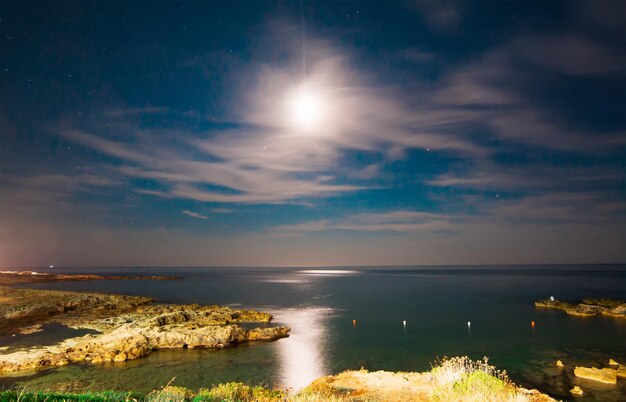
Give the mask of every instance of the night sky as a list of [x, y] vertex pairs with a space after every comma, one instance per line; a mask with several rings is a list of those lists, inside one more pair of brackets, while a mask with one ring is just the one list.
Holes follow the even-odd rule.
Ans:
[[626, 262], [626, 2], [485, 2], [343, 2], [14, 2], [0, 2], [0, 266], [210, 266], [584, 263]]

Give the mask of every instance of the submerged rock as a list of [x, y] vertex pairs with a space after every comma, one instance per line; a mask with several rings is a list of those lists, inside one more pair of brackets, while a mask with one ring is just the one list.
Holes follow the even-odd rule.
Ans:
[[610, 368], [603, 368], [601, 369], [592, 367], [590, 368], [576, 366], [574, 372], [575, 376], [580, 378], [587, 379], [604, 383], [609, 384], [617, 384], [617, 370]]
[[549, 299], [550, 300], [541, 300], [535, 302], [535, 307], [563, 309], [567, 314], [582, 317], [591, 317], [599, 314], [609, 316], [621, 318], [626, 318], [626, 301], [607, 299], [598, 299], [586, 298], [580, 303], [572, 303]]
[[570, 393], [574, 395], [578, 395], [579, 396], [584, 394], [583, 390], [578, 386], [573, 386], [575, 387], [570, 390]]
[[18, 333], [22, 335], [26, 335], [35, 333], [40, 332], [44, 329], [41, 328], [43, 328], [42, 324], [36, 324], [31, 326], [20, 328], [18, 329]]

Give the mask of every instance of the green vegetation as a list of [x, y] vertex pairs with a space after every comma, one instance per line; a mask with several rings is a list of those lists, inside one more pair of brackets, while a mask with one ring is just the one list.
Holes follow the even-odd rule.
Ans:
[[466, 357], [455, 357], [450, 359], [445, 358], [435, 367], [431, 370], [434, 386], [432, 399], [436, 401], [495, 402], [521, 402], [529, 399], [525, 395], [521, 394], [513, 382], [509, 380], [506, 372], [497, 370], [494, 366], [490, 365], [486, 357], [482, 360], [474, 361]]
[[230, 382], [232, 383], [220, 384], [210, 389], [201, 389], [198, 394], [193, 400], [194, 402], [217, 401], [243, 401], [268, 402], [285, 400], [287, 396], [286, 392], [281, 390], [273, 390], [258, 386], [252, 387], [242, 383]]
[[253, 387], [240, 383], [228, 383], [218, 385], [210, 389], [202, 389], [197, 393], [183, 387], [170, 386], [158, 391], [154, 391], [147, 395], [142, 395], [120, 392], [83, 393], [79, 394], [48, 392], [0, 391], [0, 402], [119, 402], [123, 401], [134, 402], [291, 402], [328, 401], [342, 401], [343, 399], [335, 398], [328, 394], [318, 394], [314, 392], [305, 392], [295, 395], [288, 395], [285, 391], [269, 389], [258, 386]]
[[201, 389], [196, 393], [186, 388], [177, 386], [167, 386], [160, 390], [156, 390], [146, 395], [111, 391], [95, 393], [82, 393], [78, 394], [68, 393], [12, 391], [0, 391], [0, 402], [132, 402], [315, 402], [320, 401], [341, 402], [346, 399], [336, 395], [330, 390], [305, 390], [292, 396], [283, 390], [266, 388], [259, 386], [251, 386], [241, 383], [232, 382], [217, 385], [209, 389]]
[[317, 401], [342, 402], [346, 400], [337, 394], [337, 392], [330, 389], [312, 389], [308, 388], [296, 394], [290, 394], [283, 390], [277, 389], [270, 389], [259, 386], [250, 386], [242, 383], [234, 382], [219, 384], [209, 389], [200, 389], [197, 394], [183, 387], [169, 386], [160, 391], [154, 391], [147, 395], [145, 399], [146, 402], [312, 402]]
[[[6, 391], [0, 391], [0, 402], [116, 402], [120, 401], [147, 402], [315, 402], [319, 401], [336, 402], [346, 402], [359, 399], [358, 395], [363, 390], [351, 389], [339, 389], [331, 385], [327, 379], [336, 377], [324, 377], [294, 395], [280, 389], [270, 389], [260, 386], [251, 386], [236, 382], [225, 383], [195, 392], [186, 388], [171, 385], [174, 379], [160, 390], [153, 391], [146, 395], [111, 391], [79, 394], [47, 392]], [[494, 366], [489, 365], [487, 358], [475, 362], [467, 357], [445, 358], [436, 364], [429, 373], [423, 374], [422, 384], [432, 390], [423, 397], [432, 401], [497, 402], [521, 402], [531, 400], [528, 396], [518, 389], [508, 378], [506, 372], [496, 370]]]
[[27, 392], [24, 390], [19, 391], [11, 390], [0, 391], [0, 402], [109, 402], [132, 401], [137, 401], [142, 399], [142, 395], [126, 392], [109, 391], [99, 392], [89, 392], [78, 394], [40, 391], [36, 392]]

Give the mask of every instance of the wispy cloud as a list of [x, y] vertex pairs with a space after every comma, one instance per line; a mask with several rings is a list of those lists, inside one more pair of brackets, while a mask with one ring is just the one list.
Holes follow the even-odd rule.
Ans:
[[292, 225], [277, 226], [272, 229], [272, 233], [287, 236], [318, 232], [341, 231], [376, 233], [392, 232], [406, 234], [419, 232], [433, 234], [450, 230], [455, 226], [454, 222], [459, 219], [448, 215], [407, 210], [397, 210], [377, 213], [364, 213], [349, 215], [343, 218], [314, 220]]
[[[467, 228], [483, 228], [492, 230], [508, 227], [517, 230], [521, 227], [534, 227], [537, 231], [556, 226], [586, 226], [590, 228], [596, 225], [612, 224], [626, 218], [626, 203], [618, 199], [613, 199], [603, 192], [589, 193], [555, 192], [538, 195], [527, 195], [515, 198], [502, 198], [482, 196], [466, 196], [463, 201], [465, 208], [447, 214], [406, 210], [395, 210], [373, 213], [359, 213], [331, 219], [316, 219], [289, 225], [283, 225], [272, 228], [269, 234], [285, 237], [296, 237], [319, 233], [344, 232], [376, 233], [380, 234], [389, 233], [413, 237], [421, 235], [455, 237], [463, 236]], [[594, 213], [588, 214], [592, 208]]]
[[[86, 128], [63, 128], [56, 130], [62, 136], [120, 160], [123, 165], [117, 169], [126, 176], [158, 180], [165, 184], [164, 189], [152, 194], [211, 202], [242, 203], [283, 203], [307, 198], [326, 197], [373, 187], [368, 183], [359, 184], [357, 179], [367, 180], [376, 174], [380, 164], [338, 167], [346, 150], [382, 153], [389, 160], [401, 159], [405, 150], [414, 148], [427, 149], [464, 156], [484, 155], [487, 150], [462, 136], [456, 128], [472, 116], [467, 111], [439, 110], [417, 105], [404, 92], [372, 83], [349, 66], [346, 57], [337, 55], [327, 46], [310, 50], [312, 60], [305, 84], [322, 97], [326, 113], [311, 132], [299, 132], [290, 120], [288, 94], [303, 85], [298, 66], [261, 68], [253, 87], [241, 95], [240, 106], [233, 109], [239, 127], [219, 132], [193, 132], [183, 129], [176, 132], [154, 129], [150, 133], [129, 121], [118, 122], [115, 129], [131, 134], [121, 137], [110, 132], [109, 128], [95, 124]], [[158, 139], [162, 137], [169, 139], [166, 148]], [[350, 177], [352, 184], [342, 183]]]
[[[571, 183], [567, 168], [538, 163], [530, 157], [520, 165], [510, 166], [496, 158], [499, 151], [524, 146], [539, 153], [577, 153], [587, 155], [610, 152], [624, 146], [624, 132], [595, 132], [575, 124], [536, 104], [525, 85], [535, 77], [526, 67], [546, 69], [565, 76], [586, 75], [593, 77], [621, 73], [616, 67], [622, 60], [618, 53], [601, 46], [583, 33], [547, 36], [550, 47], [560, 49], [558, 55], [545, 55], [546, 47], [534, 36], [526, 35], [515, 38], [447, 71], [433, 85], [415, 84], [410, 87], [389, 84], [372, 76], [364, 67], [351, 64], [351, 50], [311, 38], [307, 48], [308, 66], [304, 81], [300, 57], [278, 64], [269, 56], [260, 56], [258, 64], [238, 70], [230, 56], [212, 55], [207, 59], [196, 58], [187, 64], [194, 69], [207, 63], [228, 63], [223, 73], [236, 75], [241, 83], [225, 96], [227, 113], [218, 120], [231, 122], [232, 127], [212, 130], [192, 130], [185, 123], [169, 129], [143, 127], [131, 118], [137, 113], [163, 113], [167, 108], [132, 109], [108, 116], [115, 128], [104, 127], [94, 119], [84, 127], [63, 127], [57, 130], [59, 135], [119, 160], [113, 170], [125, 176], [159, 181], [159, 189], [137, 189], [141, 193], [167, 198], [178, 198], [213, 203], [244, 203], [253, 204], [310, 203], [310, 199], [339, 196], [360, 191], [394, 186], [382, 180], [385, 165], [406, 158], [409, 150], [427, 150], [454, 161], [447, 172], [434, 177], [422, 176], [423, 183], [428, 186], [485, 189], [505, 188], [541, 192], [556, 188], [568, 190], [563, 183]], [[289, 112], [289, 95], [304, 85], [323, 99], [324, 116], [313, 129], [303, 131], [295, 128]], [[371, 162], [344, 163], [349, 152], [361, 152], [377, 155]], [[407, 54], [397, 56], [429, 61], [433, 56], [425, 51], [407, 48]], [[599, 167], [591, 175], [610, 176], [616, 172]], [[278, 47], [287, 45], [278, 37], [272, 37]], [[183, 113], [176, 117], [184, 122]]]
[[[307, 164], [307, 155], [302, 156], [300, 167], [296, 164], [297, 150], [288, 149], [293, 144], [288, 144], [284, 159], [289, 158], [294, 165], [290, 167], [288, 161], [273, 158], [268, 155], [277, 152], [273, 149], [263, 150], [261, 146], [254, 149], [257, 144], [249, 144], [241, 143], [241, 147], [236, 146], [240, 142], [235, 132], [225, 148], [215, 152], [215, 156], [207, 155], [203, 158], [194, 158], [189, 154], [202, 150], [202, 146], [208, 146], [209, 142], [189, 141], [192, 134], [184, 137], [183, 141], [178, 144], [182, 149], [176, 150], [172, 147], [162, 147], [159, 143], [136, 139], [132, 145], [127, 142], [109, 140], [87, 132], [75, 130], [61, 130], [60, 134], [106, 154], [120, 159], [126, 165], [116, 169], [128, 176], [158, 180], [167, 185], [167, 191], [151, 193], [209, 202], [256, 203], [275, 203], [305, 197], [314, 197], [358, 190], [358, 186], [337, 184], [333, 183], [334, 177], [317, 170], [314, 162]], [[315, 151], [312, 150], [310, 159], [316, 159]], [[306, 179], [298, 176], [306, 173], [310, 174]], [[216, 147], [220, 146], [219, 140], [211, 144]], [[189, 148], [194, 144], [199, 144], [194, 148]], [[155, 131], [154, 136], [160, 135]]]
[[207, 220], [208, 218], [209, 217], [202, 214], [188, 210], [182, 210], [181, 213], [190, 217], [191, 217], [203, 220]]
[[582, 167], [554, 166], [544, 163], [535, 162], [518, 166], [502, 165], [487, 161], [479, 161], [466, 168], [434, 176], [426, 182], [430, 185], [437, 187], [456, 187], [464, 189], [499, 191], [521, 193], [533, 192], [535, 193], [561, 191], [583, 191], [588, 192], [594, 190], [594, 184], [613, 184], [618, 188], [626, 179], [626, 174], [619, 168], [614, 167], [592, 166]]
[[[439, 105], [434, 108], [460, 110], [465, 114], [464, 124], [473, 124], [487, 128], [494, 139], [546, 148], [552, 151], [590, 153], [607, 151], [623, 140], [624, 131], [592, 131], [573, 124], [553, 111], [539, 106], [532, 95], [527, 92], [527, 85], [539, 86], [547, 84], [537, 80], [537, 71], [529, 71], [528, 64], [551, 68], [563, 74], [599, 76], [624, 73], [624, 60], [600, 44], [581, 36], [565, 36], [554, 37], [521, 36], [501, 46], [491, 49], [479, 58], [449, 72], [435, 92], [432, 99]], [[557, 49], [556, 54], [546, 55], [547, 49]], [[551, 44], [544, 47], [545, 41]], [[596, 57], [602, 61], [595, 62]]]

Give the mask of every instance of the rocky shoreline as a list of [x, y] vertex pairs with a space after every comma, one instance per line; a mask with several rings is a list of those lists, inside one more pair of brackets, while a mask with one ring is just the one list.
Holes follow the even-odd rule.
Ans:
[[247, 330], [237, 324], [243, 322], [269, 323], [273, 317], [269, 314], [252, 310], [235, 310], [228, 307], [191, 305], [153, 305], [154, 299], [143, 297], [89, 293], [8, 288], [0, 286], [0, 324], [3, 334], [20, 333], [20, 329], [55, 322], [74, 328], [84, 328], [100, 331], [100, 334], [68, 339], [56, 345], [29, 348], [3, 354], [0, 360], [0, 372], [40, 369], [77, 362], [89, 362], [93, 363], [118, 362], [139, 358], [159, 349], [184, 348], [223, 348], [246, 342], [277, 339], [288, 335], [290, 329], [286, 327], [266, 327]]
[[53, 322], [57, 322], [72, 327], [80, 326], [82, 324], [88, 325], [101, 318], [110, 318], [134, 310], [140, 306], [155, 302], [154, 298], [106, 294], [91, 292], [72, 292], [48, 290], [40, 290], [0, 286], [0, 336], [24, 333], [24, 329]]
[[551, 308], [564, 310], [567, 314], [582, 317], [590, 317], [600, 315], [626, 319], [626, 301], [607, 299], [584, 298], [581, 303], [573, 303], [560, 301], [551, 299], [536, 301], [534, 306], [542, 308]]

